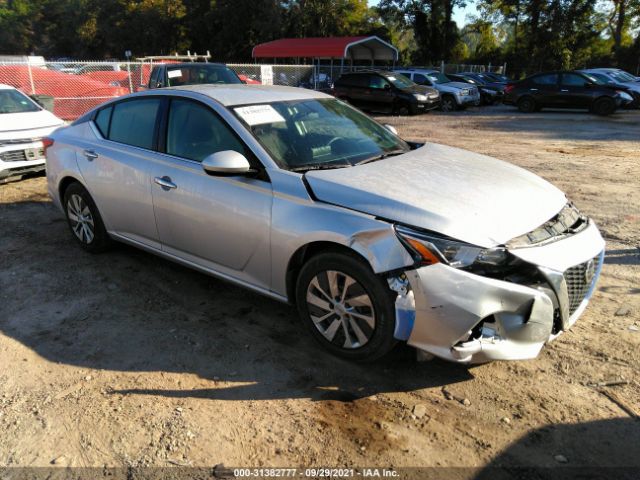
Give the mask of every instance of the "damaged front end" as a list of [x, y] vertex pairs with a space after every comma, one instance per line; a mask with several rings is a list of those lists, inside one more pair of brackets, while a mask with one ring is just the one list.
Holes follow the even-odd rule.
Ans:
[[548, 238], [543, 242], [532, 242], [525, 246], [483, 249], [444, 237], [397, 226], [398, 236], [416, 259], [416, 266], [388, 279], [390, 288], [398, 293], [396, 300], [396, 337], [421, 351], [452, 361], [463, 363], [478, 363], [496, 360], [517, 360], [535, 358], [545, 343], [552, 340], [575, 322], [586, 306], [597, 282], [604, 256], [604, 242], [593, 222], [589, 221], [576, 232], [560, 231], [558, 241]]

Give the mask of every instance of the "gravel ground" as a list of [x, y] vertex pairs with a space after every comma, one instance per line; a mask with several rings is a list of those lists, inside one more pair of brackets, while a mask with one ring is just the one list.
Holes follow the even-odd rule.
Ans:
[[[0, 186], [0, 466], [214, 466], [458, 466], [640, 466], [640, 348], [640, 112], [621, 112], [609, 118], [567, 112], [522, 115], [507, 107], [487, 107], [448, 115], [435, 113], [410, 118], [381, 117], [381, 121], [395, 125], [404, 138], [448, 144], [491, 155], [534, 171], [563, 189], [584, 212], [594, 217], [607, 241], [608, 254], [599, 286], [589, 308], [573, 329], [545, 348], [537, 360], [466, 367], [438, 361], [416, 363], [412, 349], [400, 348], [389, 357], [369, 366], [355, 365], [327, 356], [307, 335], [292, 308], [126, 246], [101, 255], [88, 255], [75, 246], [63, 218], [47, 199], [45, 178], [36, 177]], [[472, 470], [462, 470], [459, 477], [472, 477]], [[612, 386], [596, 386], [602, 382], [623, 382]]]

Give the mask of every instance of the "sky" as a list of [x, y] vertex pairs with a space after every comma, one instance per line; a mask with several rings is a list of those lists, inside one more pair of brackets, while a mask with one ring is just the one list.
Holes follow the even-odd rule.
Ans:
[[[477, 13], [476, 8], [474, 0], [467, 0], [467, 6], [463, 8], [456, 7], [454, 10], [454, 20], [457, 24], [459, 28], [463, 27], [466, 23], [466, 16], [470, 14], [475, 16]], [[377, 5], [379, 2], [379, 0], [368, 0], [369, 5]]]

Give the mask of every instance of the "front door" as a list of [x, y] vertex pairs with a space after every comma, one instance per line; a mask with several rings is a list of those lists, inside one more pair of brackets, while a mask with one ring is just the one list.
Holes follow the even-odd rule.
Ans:
[[272, 191], [269, 179], [253, 176], [211, 176], [202, 169], [201, 162], [206, 156], [219, 151], [232, 150], [238, 151], [252, 161], [252, 154], [223, 119], [209, 107], [193, 100], [173, 97], [169, 106], [165, 153], [159, 154], [154, 169], [152, 190], [155, 214], [163, 251], [198, 265], [264, 288], [269, 288], [270, 276], [270, 234]]

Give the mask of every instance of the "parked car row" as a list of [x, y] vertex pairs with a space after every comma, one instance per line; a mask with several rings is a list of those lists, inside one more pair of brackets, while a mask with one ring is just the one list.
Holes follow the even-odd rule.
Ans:
[[528, 113], [539, 111], [544, 108], [563, 109], [584, 109], [599, 115], [610, 115], [620, 108], [640, 108], [640, 82], [633, 77], [615, 69], [593, 69], [576, 71], [555, 71], [536, 74], [517, 82], [508, 83], [505, 88], [504, 104], [515, 105], [521, 112]]

